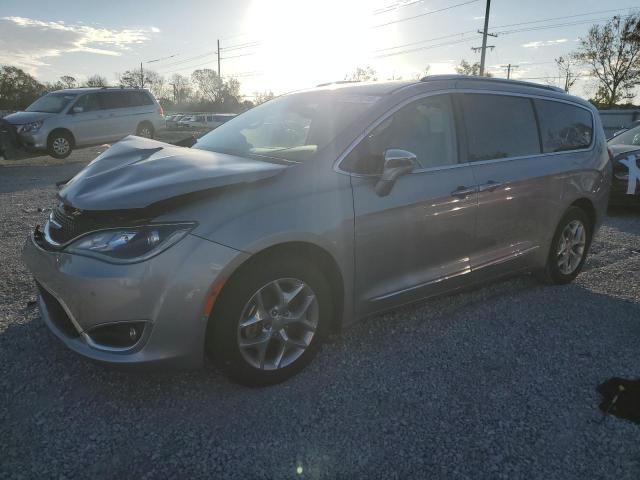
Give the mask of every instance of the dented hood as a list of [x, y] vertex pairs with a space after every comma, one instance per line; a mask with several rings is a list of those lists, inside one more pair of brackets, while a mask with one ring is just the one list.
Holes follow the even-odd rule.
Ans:
[[156, 141], [133, 136], [129, 136], [114, 145], [84, 168], [61, 189], [58, 195], [64, 203], [82, 210], [113, 210], [143, 208], [160, 201], [186, 194], [218, 187], [255, 181], [273, 176], [284, 170], [287, 166], [202, 150], [179, 147]]

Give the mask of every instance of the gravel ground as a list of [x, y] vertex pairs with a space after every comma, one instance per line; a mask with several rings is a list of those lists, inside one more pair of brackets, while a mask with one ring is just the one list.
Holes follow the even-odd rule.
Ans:
[[[73, 164], [44, 167], [0, 167], [0, 447], [0, 478], [439, 478], [597, 478], [640, 479], [640, 426], [610, 416], [601, 422], [596, 385], [611, 376], [640, 377], [640, 253], [640, 211], [613, 211], [599, 234], [585, 272], [571, 286], [543, 287], [525, 275], [473, 291], [446, 297], [365, 320], [329, 342], [309, 368], [285, 384], [263, 389], [249, 389], [232, 384], [214, 370], [189, 372], [120, 370], [94, 364], [70, 352], [47, 330], [30, 301], [35, 298], [31, 279], [18, 259], [25, 236], [44, 214], [37, 210], [54, 205], [53, 181], [68, 177], [83, 165], [83, 159]], [[72, 159], [90, 152], [78, 151]]]

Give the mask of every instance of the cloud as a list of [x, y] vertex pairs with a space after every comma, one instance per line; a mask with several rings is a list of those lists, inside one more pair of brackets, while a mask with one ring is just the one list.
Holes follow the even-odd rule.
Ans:
[[540, 47], [544, 47], [551, 46], [564, 43], [568, 41], [568, 39], [564, 38], [561, 39], [541, 41], [535, 41], [524, 44], [522, 46], [526, 48], [533, 48], [535, 49]]
[[18, 66], [34, 74], [38, 67], [48, 65], [46, 59], [73, 52], [82, 52], [100, 55], [119, 56], [132, 45], [144, 43], [149, 40], [150, 35], [160, 31], [157, 27], [114, 29], [102, 28], [79, 24], [70, 24], [60, 21], [44, 21], [16, 16], [0, 18], [0, 64], [9, 64]]

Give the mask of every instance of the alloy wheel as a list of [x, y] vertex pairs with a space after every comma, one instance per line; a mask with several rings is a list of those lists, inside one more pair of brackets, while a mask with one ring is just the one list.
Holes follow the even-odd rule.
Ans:
[[578, 268], [585, 254], [586, 242], [586, 230], [584, 225], [580, 220], [574, 219], [565, 226], [558, 240], [557, 251], [557, 263], [559, 271], [565, 275], [570, 275]]
[[64, 137], [58, 137], [53, 140], [52, 144], [52, 148], [54, 152], [58, 155], [63, 156], [67, 154], [70, 148], [70, 143], [68, 139]]
[[243, 358], [255, 368], [263, 370], [276, 370], [290, 365], [302, 356], [313, 340], [318, 326], [319, 316], [318, 302], [315, 292], [303, 281], [292, 278], [282, 278], [270, 282], [259, 289], [245, 305], [238, 323], [238, 345]]

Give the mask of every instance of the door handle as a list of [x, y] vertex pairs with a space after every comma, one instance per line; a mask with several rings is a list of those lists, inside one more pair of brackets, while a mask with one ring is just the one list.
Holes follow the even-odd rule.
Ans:
[[472, 187], [460, 186], [458, 188], [451, 192], [451, 196], [455, 197], [464, 198], [473, 193], [477, 193], [477, 188], [476, 186]]
[[488, 182], [479, 186], [478, 188], [479, 192], [492, 192], [502, 186], [503, 186], [503, 184], [492, 180]]

